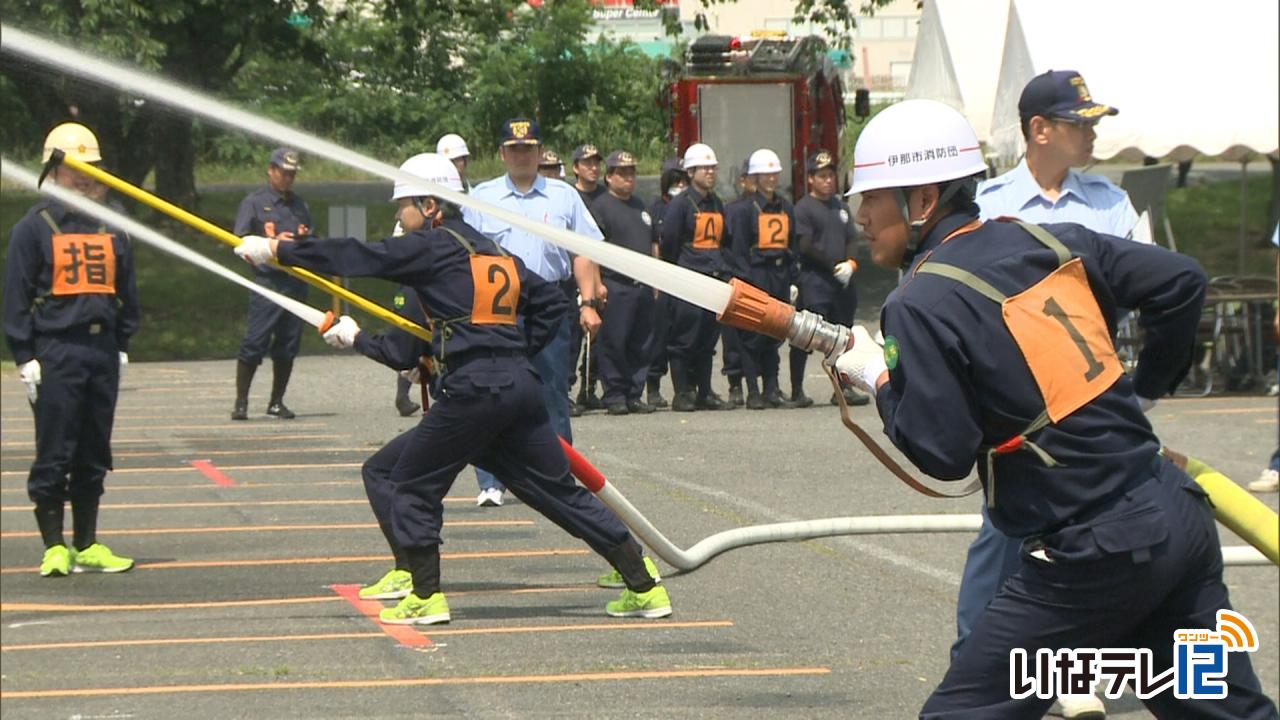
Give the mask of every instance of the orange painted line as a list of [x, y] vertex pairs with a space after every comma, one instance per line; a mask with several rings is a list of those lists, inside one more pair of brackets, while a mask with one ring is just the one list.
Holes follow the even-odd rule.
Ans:
[[236, 486], [236, 481], [232, 478], [216, 468], [211, 461], [203, 459], [199, 460], [192, 460], [188, 463], [216, 485], [222, 487], [232, 487]]
[[[136, 510], [159, 509], [238, 507], [288, 506], [323, 506], [368, 505], [368, 500], [364, 498], [356, 499], [287, 500], [247, 501], [230, 501], [151, 503], [106, 503], [99, 506], [99, 510]], [[31, 507], [19, 507], [7, 506], [0, 508], [0, 512], [31, 512]], [[469, 498], [456, 498], [452, 502], [467, 502]], [[192, 487], [209, 487], [205, 484]], [[119, 488], [110, 488], [114, 491]], [[242, 486], [236, 485], [237, 489]]]
[[[337, 601], [342, 599], [334, 595], [304, 597], [174, 603], [84, 605], [67, 605], [52, 603], [14, 603], [0, 604], [0, 613], [25, 612], [96, 612], [151, 611], [291, 605], [320, 603]], [[507, 595], [542, 594], [593, 591], [599, 591], [598, 587], [593, 583], [581, 585], [492, 590], [449, 591], [448, 595], [454, 597], [481, 595]]]
[[[18, 652], [48, 650], [86, 649], [149, 646], [316, 641], [383, 638], [383, 632], [344, 632], [295, 635], [275, 635], [171, 638], [44, 643], [0, 646], [0, 652]], [[628, 622], [465, 628], [433, 629], [432, 634], [436, 636], [502, 635], [596, 631], [617, 631], [727, 628], [735, 626], [731, 620], [673, 622], [657, 621], [641, 623]]]
[[359, 612], [374, 623], [383, 633], [395, 640], [402, 646], [418, 649], [429, 649], [435, 647], [435, 643], [420, 632], [414, 630], [412, 626], [406, 625], [390, 625], [381, 623], [379, 618], [384, 606], [380, 601], [363, 600], [358, 597], [359, 585], [349, 584], [329, 586], [333, 591], [345, 600]]
[[[236, 490], [257, 490], [284, 487], [292, 488], [305, 487], [347, 486], [354, 487], [362, 486], [359, 479], [349, 479], [345, 480], [256, 482], [239, 482]], [[210, 489], [208, 483], [192, 483], [190, 484], [149, 484], [125, 485], [109, 484], [108, 489], [109, 493], [136, 491], [159, 491], [193, 489]], [[443, 499], [444, 503], [474, 503], [474, 498], [465, 496], [451, 496]], [[25, 487], [0, 489], [1, 494], [24, 494], [28, 492]], [[257, 504], [254, 502], [237, 502], [231, 501], [222, 504], [239, 506]], [[327, 501], [300, 501], [278, 501], [281, 502], [296, 502], [301, 505]], [[177, 504], [182, 507], [190, 507], [190, 504]], [[102, 508], [118, 506], [103, 504]], [[349, 501], [331, 501], [342, 504]], [[211, 503], [212, 507], [220, 503]], [[25, 511], [31, 508], [19, 508]], [[133, 507], [121, 505], [117, 507]]]
[[[154, 570], [274, 566], [291, 565], [361, 563], [368, 562], [383, 562], [392, 559], [392, 555], [359, 555], [361, 556], [271, 558], [250, 560], [175, 561], [136, 564], [133, 571]], [[564, 549], [507, 551], [444, 552], [440, 555], [443, 560], [458, 560], [524, 558], [590, 555], [590, 550], [577, 548]], [[23, 574], [37, 572], [38, 566], [1, 568], [0, 574]]]
[[[349, 463], [320, 463], [310, 464], [304, 463], [282, 464], [232, 465], [224, 466], [222, 470], [231, 471], [246, 471], [269, 470], [358, 468], [362, 466], [363, 462], [353, 462]], [[196, 471], [189, 466], [171, 466], [162, 467], [117, 468], [111, 471], [111, 475], [192, 472]], [[0, 476], [28, 476], [29, 470], [11, 470], [0, 472]], [[303, 448], [299, 450], [305, 451], [310, 449]]]
[[0, 692], [1, 699], [36, 699], [60, 697], [84, 697], [154, 695], [211, 692], [235, 692], [277, 690], [355, 689], [401, 687], [457, 686], [570, 683], [618, 681], [699, 679], [712, 678], [790, 677], [808, 675], [825, 675], [830, 673], [829, 667], [814, 667], [738, 668], [565, 673], [538, 675], [506, 675], [436, 678], [377, 679], [365, 680], [280, 682], [270, 683], [238, 683], [109, 688], [95, 688]]
[[[203, 449], [198, 452], [204, 456], [218, 456], [222, 455], [239, 456], [285, 454], [314, 453], [318, 449], [312, 448], [285, 447], [287, 448], [254, 448], [230, 450], [213, 450]], [[135, 451], [131, 452], [112, 452], [112, 458], [181, 457], [190, 451]], [[373, 448], [365, 447], [336, 448], [326, 446], [319, 452], [334, 453], [359, 453], [368, 455]], [[5, 459], [19, 461], [34, 461], [34, 454], [19, 454], [5, 453]]]
[[[348, 438], [346, 434], [318, 433], [313, 434], [275, 435], [231, 435], [171, 438], [187, 443], [210, 442], [224, 442], [231, 441], [236, 443], [253, 442], [273, 442], [283, 440], [324, 440]], [[169, 438], [160, 436], [148, 438], [111, 439], [112, 445], [132, 445], [152, 443]], [[5, 442], [3, 447], [12, 448], [34, 448], [34, 441]], [[323, 448], [299, 448], [303, 450], [323, 450]]]
[[[261, 532], [324, 530], [347, 530], [377, 528], [377, 523], [346, 523], [338, 524], [257, 525], [253, 526], [181, 527], [140, 529], [97, 530], [97, 536], [137, 536], [141, 535]], [[529, 526], [535, 523], [530, 520], [492, 521], [444, 521], [443, 527], [494, 527]], [[0, 532], [0, 539], [39, 537], [39, 531]]]
[[1237, 414], [1276, 413], [1276, 407], [1259, 407], [1257, 408], [1235, 408], [1213, 409], [1195, 409], [1187, 410], [1179, 409], [1173, 413], [1169, 413], [1170, 418], [1178, 415], [1197, 414], [1220, 414], [1224, 415]]
[[[120, 421], [126, 419], [116, 416], [113, 426], [113, 434], [118, 431], [141, 431], [154, 430], [158, 431], [226, 429], [237, 430], [245, 426], [229, 421], [212, 424], [140, 425], [134, 426], [122, 425]], [[292, 431], [298, 428], [329, 428], [328, 423], [320, 422], [289, 422], [288, 430]], [[22, 432], [27, 435], [34, 435], [34, 429], [21, 431], [8, 431], [12, 432]]]

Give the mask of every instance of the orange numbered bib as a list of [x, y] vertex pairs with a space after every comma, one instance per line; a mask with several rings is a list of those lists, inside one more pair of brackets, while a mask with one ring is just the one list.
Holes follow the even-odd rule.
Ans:
[[115, 294], [116, 259], [111, 235], [105, 233], [93, 234], [56, 234], [52, 235], [52, 263], [51, 294], [57, 296], [88, 294]]
[[1024, 356], [1045, 401], [1048, 414], [1053, 423], [1059, 421], [1100, 395], [1119, 378], [1123, 370], [1114, 349], [1107, 326], [1090, 287], [1080, 258], [1073, 258], [1036, 284], [1001, 303], [1005, 323]]
[[700, 212], [695, 213], [695, 226], [692, 247], [699, 250], [719, 249], [724, 231], [724, 222], [722, 214], [717, 212]]
[[477, 255], [470, 256], [470, 262], [474, 287], [474, 295], [471, 322], [480, 325], [515, 325], [517, 308], [521, 287], [514, 260], [508, 256]]
[[760, 213], [758, 217], [757, 240], [757, 247], [761, 250], [784, 250], [789, 247], [790, 225], [790, 217], [784, 213]]

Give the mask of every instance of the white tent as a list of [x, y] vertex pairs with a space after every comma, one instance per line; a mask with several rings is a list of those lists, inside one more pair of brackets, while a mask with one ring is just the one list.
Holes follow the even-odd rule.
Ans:
[[924, 4], [905, 98], [925, 98], [944, 102], [965, 114], [974, 128], [980, 141], [988, 141], [1008, 14], [1010, 0], [930, 0]]
[[991, 145], [1006, 163], [1018, 158], [1023, 146], [1016, 105], [1022, 89], [1033, 76], [1051, 69], [1071, 69], [1081, 72], [1095, 101], [1118, 106], [1120, 115], [1105, 118], [1098, 126], [1094, 154], [1097, 158], [1154, 156], [1180, 160], [1198, 154], [1242, 157], [1249, 151], [1274, 154], [1280, 146], [1280, 4], [1273, 0], [1219, 0], [1207, 4], [1199, 0], [1076, 0], [1068, 4], [1013, 0], [1009, 13], [991, 127]]

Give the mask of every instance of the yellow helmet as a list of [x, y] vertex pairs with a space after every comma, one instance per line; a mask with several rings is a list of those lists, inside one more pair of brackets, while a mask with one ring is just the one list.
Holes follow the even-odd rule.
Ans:
[[81, 123], [67, 122], [54, 127], [45, 139], [42, 162], [47, 162], [55, 149], [61, 150], [68, 156], [84, 162], [97, 162], [101, 160], [98, 140], [92, 131]]

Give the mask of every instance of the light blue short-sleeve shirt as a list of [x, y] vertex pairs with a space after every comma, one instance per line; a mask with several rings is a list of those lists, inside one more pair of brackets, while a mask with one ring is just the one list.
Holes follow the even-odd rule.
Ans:
[[1047, 198], [1031, 173], [1024, 158], [1015, 168], [1004, 174], [980, 184], [977, 195], [981, 219], [988, 220], [1003, 216], [1011, 216], [1033, 224], [1070, 222], [1079, 224], [1095, 232], [1124, 238], [1130, 235], [1138, 221], [1138, 216], [1126, 192], [1101, 175], [1084, 174], [1069, 168], [1056, 201]]
[[[592, 240], [602, 240], [603, 236], [576, 189], [562, 181], [538, 176], [527, 193], [518, 192], [507, 174], [477, 185], [470, 194], [475, 198], [521, 215], [526, 218], [558, 228], [571, 230]], [[466, 222], [497, 243], [508, 252], [520, 258], [530, 270], [546, 280], [556, 282], [572, 278], [572, 261], [568, 252], [540, 237], [467, 207], [462, 213]]]

